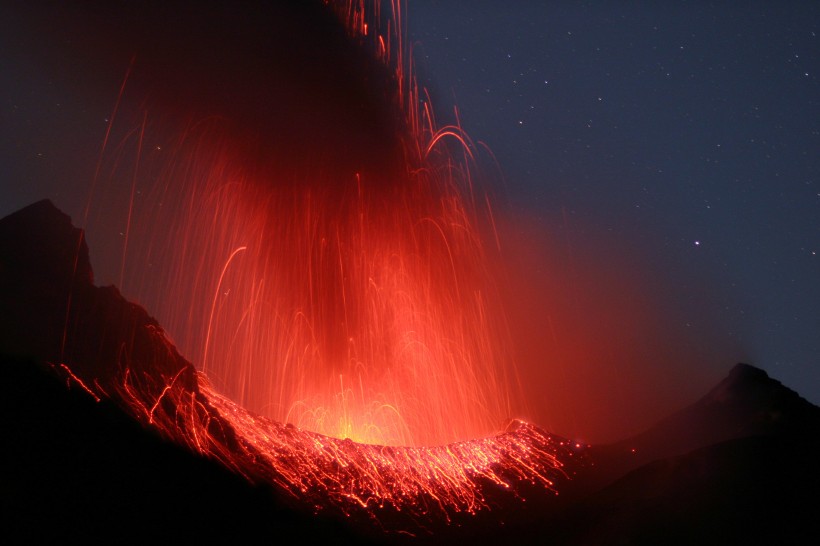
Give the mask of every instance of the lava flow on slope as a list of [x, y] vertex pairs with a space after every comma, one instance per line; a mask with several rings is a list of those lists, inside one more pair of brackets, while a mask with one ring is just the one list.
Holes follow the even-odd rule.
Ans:
[[[382, 11], [378, 1], [299, 2], [298, 15], [310, 14], [329, 52], [292, 30], [284, 39], [229, 9], [203, 20], [200, 12], [178, 14], [161, 2], [123, 14], [137, 26], [165, 25], [145, 41], [132, 43], [126, 28], [121, 38], [136, 50], [106, 133], [83, 225], [86, 234], [120, 233], [114, 277], [121, 288], [94, 286], [84, 234], [48, 203], [40, 202], [3, 220], [4, 295], [36, 311], [37, 325], [5, 324], [5, 350], [50, 362], [70, 386], [81, 387], [96, 399], [114, 399], [142, 424], [258, 483], [267, 483], [290, 496], [297, 505], [377, 524], [382, 529], [415, 533], [525, 499], [525, 491], [555, 494], [569, 478], [578, 447], [516, 419], [502, 432], [498, 426], [523, 408], [493, 272], [495, 239], [490, 199], [476, 189], [476, 147], [457, 124], [438, 126], [428, 98], [415, 82], [398, 1]], [[307, 48], [309, 54], [272, 63], [288, 76], [267, 78], [259, 88], [241, 85], [290, 40]], [[273, 109], [286, 98], [276, 126], [259, 128], [245, 102]], [[145, 94], [144, 107], [128, 125], [128, 93]], [[241, 65], [222, 59], [238, 42], [246, 54]], [[120, 209], [105, 199], [124, 190], [126, 207]], [[266, 51], [255, 65], [246, 53]], [[205, 81], [195, 71], [205, 65], [211, 73]], [[210, 38], [228, 34], [224, 49]], [[282, 83], [296, 74], [305, 86]], [[48, 262], [48, 248], [56, 249], [56, 263]], [[220, 17], [237, 25], [233, 33]]]
[[270, 485], [289, 499], [295, 508], [347, 519], [368, 531], [415, 534], [435, 531], [497, 508], [512, 510], [531, 493], [541, 497], [556, 495], [584, 462], [583, 449], [527, 423], [515, 420], [506, 431], [481, 438], [432, 447], [411, 447], [364, 444], [307, 431], [254, 414], [212, 389], [205, 376], [177, 352], [158, 323], [142, 308], [124, 299], [115, 287], [95, 287], [83, 231], [71, 226], [71, 220], [48, 201], [40, 201], [0, 220], [0, 279], [2, 311], [0, 352], [48, 362], [69, 388], [83, 390], [96, 400], [113, 401], [144, 426], [198, 454], [217, 461], [253, 483]]

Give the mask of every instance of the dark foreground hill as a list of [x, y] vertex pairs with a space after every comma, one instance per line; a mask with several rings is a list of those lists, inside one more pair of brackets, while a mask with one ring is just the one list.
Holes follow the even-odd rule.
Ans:
[[[0, 531], [3, 543], [81, 542], [92, 543], [193, 543], [207, 541], [329, 543], [393, 542], [562, 544], [805, 544], [818, 541], [815, 519], [820, 505], [815, 497], [820, 485], [820, 410], [757, 368], [739, 363], [726, 378], [702, 398], [637, 436], [612, 445], [590, 447], [586, 454], [592, 464], [578, 469], [557, 499], [538, 498], [460, 521], [460, 527], [416, 538], [362, 534], [358, 525], [295, 509], [272, 488], [252, 484], [219, 464], [166, 440], [108, 400], [97, 401], [82, 388], [68, 388], [65, 375], [56, 374], [65, 345], [67, 295], [78, 281], [94, 294], [95, 305], [84, 307], [81, 327], [99, 332], [98, 374], [105, 375], [105, 351], [135, 343], [133, 339], [111, 338], [108, 313], [125, 304], [114, 287], [92, 289], [93, 279], [82, 235], [64, 214], [44, 200], [0, 221], [0, 414], [4, 420], [3, 465], [0, 474]], [[170, 347], [157, 347], [168, 373], [183, 374], [189, 365]], [[130, 304], [117, 316], [150, 323], [151, 319], [140, 307]], [[151, 337], [137, 341], [151, 349]], [[73, 350], [91, 351], [87, 345]]]
[[158, 432], [140, 423], [111, 399], [97, 398], [62, 371], [62, 364], [82, 361], [85, 371], [107, 388], [124, 372], [117, 355], [130, 352], [132, 359], [150, 360], [154, 373], [178, 377], [180, 383], [194, 384], [193, 367], [158, 336], [159, 326], [142, 308], [124, 300], [115, 287], [96, 287], [82, 231], [73, 227], [69, 218], [47, 201], [40, 201], [0, 220], [0, 414], [3, 420], [3, 462], [0, 472], [0, 540], [4, 543], [193, 543], [227, 539], [241, 543], [276, 540], [284, 536], [298, 536], [307, 542], [361, 543], [362, 539], [340, 522], [328, 518], [318, 519], [292, 508], [271, 488], [252, 484], [223, 466], [161, 437]]
[[814, 523], [820, 510], [820, 502], [814, 497], [820, 482], [817, 458], [820, 453], [820, 409], [753, 366], [738, 363], [727, 377], [696, 403], [664, 419], [644, 433], [613, 445], [593, 448], [592, 457], [599, 462], [596, 469], [581, 478], [587, 481], [584, 499], [574, 505], [553, 531], [560, 544], [815, 544], [820, 533]]

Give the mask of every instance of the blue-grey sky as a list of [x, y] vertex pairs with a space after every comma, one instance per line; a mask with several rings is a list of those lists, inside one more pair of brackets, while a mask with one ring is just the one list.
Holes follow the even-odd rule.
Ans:
[[[523, 383], [533, 407], [530, 418], [560, 434], [606, 441], [637, 430], [701, 395], [739, 360], [754, 364], [816, 404], [820, 402], [820, 14], [820, 3], [795, 1], [731, 3], [691, 2], [520, 2], [407, 0], [405, 22], [421, 85], [428, 88], [441, 124], [455, 121], [454, 107], [467, 134], [480, 144], [508, 263], [506, 286]], [[76, 220], [84, 214], [91, 179], [128, 59], [114, 55], [129, 44], [116, 43], [117, 29], [103, 29], [113, 48], [94, 60], [80, 45], [92, 24], [81, 30], [30, 13], [23, 3], [7, 3], [0, 12], [0, 216], [47, 196]], [[253, 99], [251, 75], [236, 86], [244, 102]], [[280, 76], [250, 62], [253, 73], [269, 83]], [[136, 29], [136, 35], [151, 44], [152, 28]], [[88, 233], [94, 260], [96, 239], [105, 234]], [[279, 68], [295, 69], [278, 54]], [[209, 43], [209, 56], [223, 51]]]
[[[531, 218], [529, 229], [565, 250], [549, 250], [557, 269], [571, 267], [572, 254], [592, 256], [584, 263], [592, 282], [608, 283], [610, 266], [650, 280], [645, 291], [672, 319], [664, 327], [674, 340], [665, 348], [651, 350], [659, 365], [707, 337], [710, 345], [691, 354], [710, 360], [717, 371], [735, 357], [756, 365], [815, 403], [820, 403], [820, 4], [814, 2], [504, 2], [409, 1], [407, 21], [419, 69], [443, 115], [456, 104], [465, 131], [491, 149], [504, 175], [503, 206], [512, 216]], [[559, 273], [570, 291], [574, 274]], [[695, 374], [703, 363], [691, 362]]]

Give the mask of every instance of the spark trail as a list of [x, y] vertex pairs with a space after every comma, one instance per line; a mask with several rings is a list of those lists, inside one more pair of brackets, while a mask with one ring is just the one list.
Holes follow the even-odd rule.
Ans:
[[353, 1], [329, 5], [342, 20], [351, 41], [386, 72], [382, 100], [397, 118], [396, 153], [371, 159], [365, 149], [354, 154], [366, 159], [351, 165], [325, 160], [323, 127], [315, 127], [314, 147], [299, 150], [300, 168], [292, 168], [280, 150], [272, 148], [255, 155], [253, 138], [221, 117], [206, 117], [186, 126], [172, 141], [148, 154], [142, 144], [148, 140], [144, 117], [130, 137], [137, 138], [141, 179], [138, 204], [132, 187], [127, 216], [128, 256], [122, 255], [123, 291], [152, 309], [180, 347], [220, 391], [244, 407], [273, 419], [330, 436], [386, 445], [437, 445], [494, 433], [523, 409], [493, 270], [493, 252], [482, 242], [489, 230], [490, 202], [473, 188], [474, 146], [457, 124], [437, 127], [429, 100], [421, 100], [403, 33], [400, 3], [383, 13], [378, 4]]
[[[262, 154], [248, 153], [254, 136], [238, 133], [219, 116], [205, 117], [176, 131], [166, 146], [154, 146], [151, 122], [143, 115], [137, 131], [139, 170], [132, 173], [127, 218], [127, 253], [122, 259], [123, 292], [146, 304], [174, 338], [150, 321], [134, 326], [150, 348], [139, 354], [118, 348], [111, 377], [82, 372], [82, 363], [62, 363], [54, 368], [96, 397], [118, 399], [141, 423], [257, 482], [270, 484], [319, 511], [333, 511], [348, 517], [360, 513], [393, 530], [414, 529], [491, 509], [494, 495], [520, 498], [527, 486], [554, 493], [569, 476], [564, 467], [574, 456], [573, 445], [520, 420], [501, 430], [523, 408], [493, 272], [495, 255], [483, 242], [492, 231], [490, 200], [474, 189], [474, 145], [457, 124], [438, 127], [429, 102], [415, 83], [410, 52], [403, 40], [402, 6], [395, 1], [384, 14], [378, 5], [354, 0], [331, 5], [353, 42], [389, 69], [387, 101], [400, 117], [397, 155], [370, 165], [342, 165], [323, 161], [322, 127], [315, 128], [317, 145], [293, 167], [276, 148]], [[113, 179], [121, 175], [124, 141], [107, 167]], [[176, 345], [197, 364], [196, 369], [176, 353]]]
[[138, 326], [137, 344], [150, 347], [148, 359], [134, 359], [114, 373], [90, 377], [83, 363], [52, 366], [69, 386], [84, 390], [97, 400], [112, 399], [121, 402], [143, 425], [155, 429], [165, 437], [204, 456], [216, 460], [253, 483], [270, 485], [291, 499], [292, 506], [321, 515], [343, 517], [368, 532], [425, 534], [503, 506], [521, 502], [534, 490], [538, 496], [557, 495], [584, 460], [580, 447], [522, 421], [512, 421], [505, 431], [490, 436], [433, 447], [411, 447], [362, 444], [285, 425], [249, 411], [214, 390], [200, 373], [176, 354], [162, 332], [149, 323]]

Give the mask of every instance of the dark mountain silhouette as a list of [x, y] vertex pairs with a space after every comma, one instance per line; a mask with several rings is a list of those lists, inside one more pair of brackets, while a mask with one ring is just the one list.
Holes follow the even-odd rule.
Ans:
[[816, 525], [818, 504], [814, 496], [820, 483], [817, 461], [820, 439], [815, 429], [798, 435], [759, 435], [734, 439], [699, 449], [685, 455], [656, 460], [637, 469], [573, 506], [551, 530], [554, 542], [560, 544], [807, 544], [817, 542], [818, 532]]
[[4, 422], [4, 462], [0, 476], [0, 521], [0, 538], [4, 544], [56, 544], [60, 543], [111, 544], [184, 544], [228, 540], [248, 544], [295, 536], [305, 543], [367, 543], [343, 524], [328, 518], [317, 518], [293, 509], [270, 488], [251, 484], [215, 462], [199, 457], [145, 429], [114, 404], [106, 401], [97, 403], [84, 391], [71, 389], [55, 377], [53, 370], [35, 361], [4, 356], [0, 357], [0, 380], [3, 386], [0, 408]]
[[[440, 537], [466, 524], [473, 528], [493, 525], [498, 514], [514, 513], [519, 481], [522, 493], [549, 506], [558, 502], [551, 490], [517, 474], [516, 460], [503, 459], [506, 447], [522, 440], [537, 451], [529, 461], [551, 476], [550, 456], [539, 459], [537, 453], [562, 451], [563, 466], [552, 478], [558, 490], [578, 471], [580, 459], [557, 438], [528, 424], [516, 423], [493, 440], [500, 453], [494, 474], [471, 472], [472, 493], [496, 509], [475, 516], [441, 501], [434, 490], [395, 490], [411, 503], [363, 508], [347, 496], [372, 470], [356, 462], [368, 460], [373, 469], [390, 472], [391, 463], [366, 457], [367, 448], [347, 440], [320, 438], [278, 424], [264, 430], [279, 439], [274, 451], [265, 451], [236, 428], [223, 409], [214, 408], [192, 364], [179, 354], [156, 321], [143, 308], [125, 299], [114, 286], [95, 286], [82, 231], [73, 227], [69, 218], [44, 199], [0, 220], [0, 353], [11, 394], [3, 399], [13, 423], [37, 423], [14, 428], [11, 441], [17, 448], [5, 502], [28, 515], [14, 522], [32, 521], [44, 512], [73, 538], [104, 538], [134, 519], [152, 519], [142, 528], [158, 530], [167, 525], [169, 535], [208, 534], [216, 514], [224, 510], [223, 522], [229, 527], [242, 520], [250, 537], [310, 521], [304, 535], [311, 541], [331, 531], [336, 540], [381, 540], [398, 530]], [[201, 482], [215, 484], [209, 493], [187, 482], [191, 469], [174, 474], [187, 457], [195, 458]], [[393, 447], [379, 451], [400, 465], [411, 448]], [[59, 453], [54, 472], [43, 470], [41, 455]], [[101, 514], [101, 532], [83, 524]], [[323, 447], [306, 451], [316, 457], [304, 465], [305, 447], [318, 443]], [[170, 498], [186, 505], [176, 518]], [[129, 422], [112, 434], [106, 422]], [[255, 521], [257, 505], [272, 515]], [[492, 477], [514, 484], [509, 488], [499, 487]], [[42, 393], [66, 388], [59, 398]], [[118, 449], [133, 443], [127, 457]], [[35, 458], [24, 454], [29, 447], [38, 452]], [[73, 455], [93, 451], [94, 458]], [[244, 502], [253, 503], [253, 510], [242, 509]], [[450, 453], [442, 447], [427, 451]], [[512, 448], [512, 456], [527, 454]], [[265, 462], [273, 456], [277, 462], [271, 466]], [[298, 473], [313, 476], [303, 482]], [[82, 502], [66, 502], [74, 497], [82, 497]], [[155, 475], [151, 471], [156, 465], [163, 469]], [[35, 496], [31, 502], [14, 501]]]
[[820, 409], [774, 379], [770, 378], [765, 371], [740, 362], [732, 368], [727, 377], [695, 403], [666, 417], [644, 432], [617, 443], [592, 448], [592, 457], [598, 461], [595, 469], [583, 478], [589, 481], [588, 487], [603, 486], [629, 471], [656, 460], [684, 455], [694, 450], [730, 440], [762, 435], [799, 436], [807, 430], [820, 430]]
[[[142, 308], [124, 299], [114, 287], [95, 287], [82, 231], [48, 201], [41, 201], [0, 220], [0, 408], [5, 430], [1, 505], [3, 542], [198, 542], [218, 538], [241, 542], [293, 539], [301, 543], [329, 542], [452, 543], [494, 544], [504, 541], [531, 544], [798, 544], [815, 541], [816, 492], [820, 483], [816, 462], [820, 450], [820, 409], [753, 366], [738, 363], [725, 379], [702, 398], [635, 437], [610, 445], [588, 447], [582, 455], [593, 464], [574, 466], [558, 497], [523, 493], [528, 502], [511, 504], [501, 495], [494, 510], [462, 518], [426, 537], [383, 536], [360, 532], [367, 522], [321, 517], [300, 509], [272, 487], [254, 485], [224, 466], [167, 440], [109, 399], [96, 400], [91, 392], [108, 391], [124, 372], [123, 354], [131, 364], [148, 361], [161, 376], [175, 376], [192, 393], [198, 393], [194, 369], [163, 336], [161, 326]], [[221, 445], [232, 446], [232, 430], [210, 412]], [[141, 387], [155, 394], [163, 386], [147, 377]], [[95, 381], [95, 389], [80, 389], [82, 379]], [[72, 377], [61, 365], [65, 362], [78, 374]]]
[[639, 435], [614, 444], [588, 447], [587, 454], [594, 463], [579, 474], [564, 496], [564, 505], [541, 512], [530, 505], [527, 515], [500, 534], [485, 536], [487, 543], [513, 536], [518, 543], [570, 545], [747, 544], [806, 544], [816, 542], [818, 533], [815, 523], [819, 503], [812, 497], [820, 483], [820, 472], [816, 463], [820, 448], [820, 409], [754, 366], [742, 363], [732, 367], [726, 378], [695, 403], [667, 417]]
[[616, 444], [590, 448], [590, 455], [597, 465], [579, 478], [584, 497], [561, 516], [560, 522], [552, 529], [557, 544], [806, 544], [816, 541], [818, 533], [814, 523], [818, 505], [811, 492], [820, 486], [820, 474], [816, 462], [820, 447], [820, 409], [757, 368], [741, 363], [732, 368], [727, 377], [696, 403], [665, 418], [642, 434]]
[[[96, 397], [78, 385], [84, 378], [102, 392], [110, 392], [130, 366], [140, 391], [156, 398], [164, 387], [162, 377], [176, 377], [176, 385], [198, 395], [198, 404], [207, 405], [198, 393], [193, 366], [178, 354], [154, 319], [141, 307], [125, 300], [114, 286], [95, 287], [83, 232], [49, 201], [42, 200], [0, 220], [0, 413], [4, 420], [4, 464], [2, 468], [2, 538], [4, 543], [90, 542], [94, 543], [203, 542], [220, 536], [247, 542], [273, 536], [299, 536], [307, 542], [361, 543], [364, 538], [333, 518], [312, 518], [308, 512], [297, 510], [273, 488], [252, 484], [215, 461], [211, 461], [161, 437], [157, 431], [139, 422], [111, 399]], [[212, 427], [229, 447], [234, 440], [229, 426]], [[218, 424], [215, 411], [208, 415]]]

